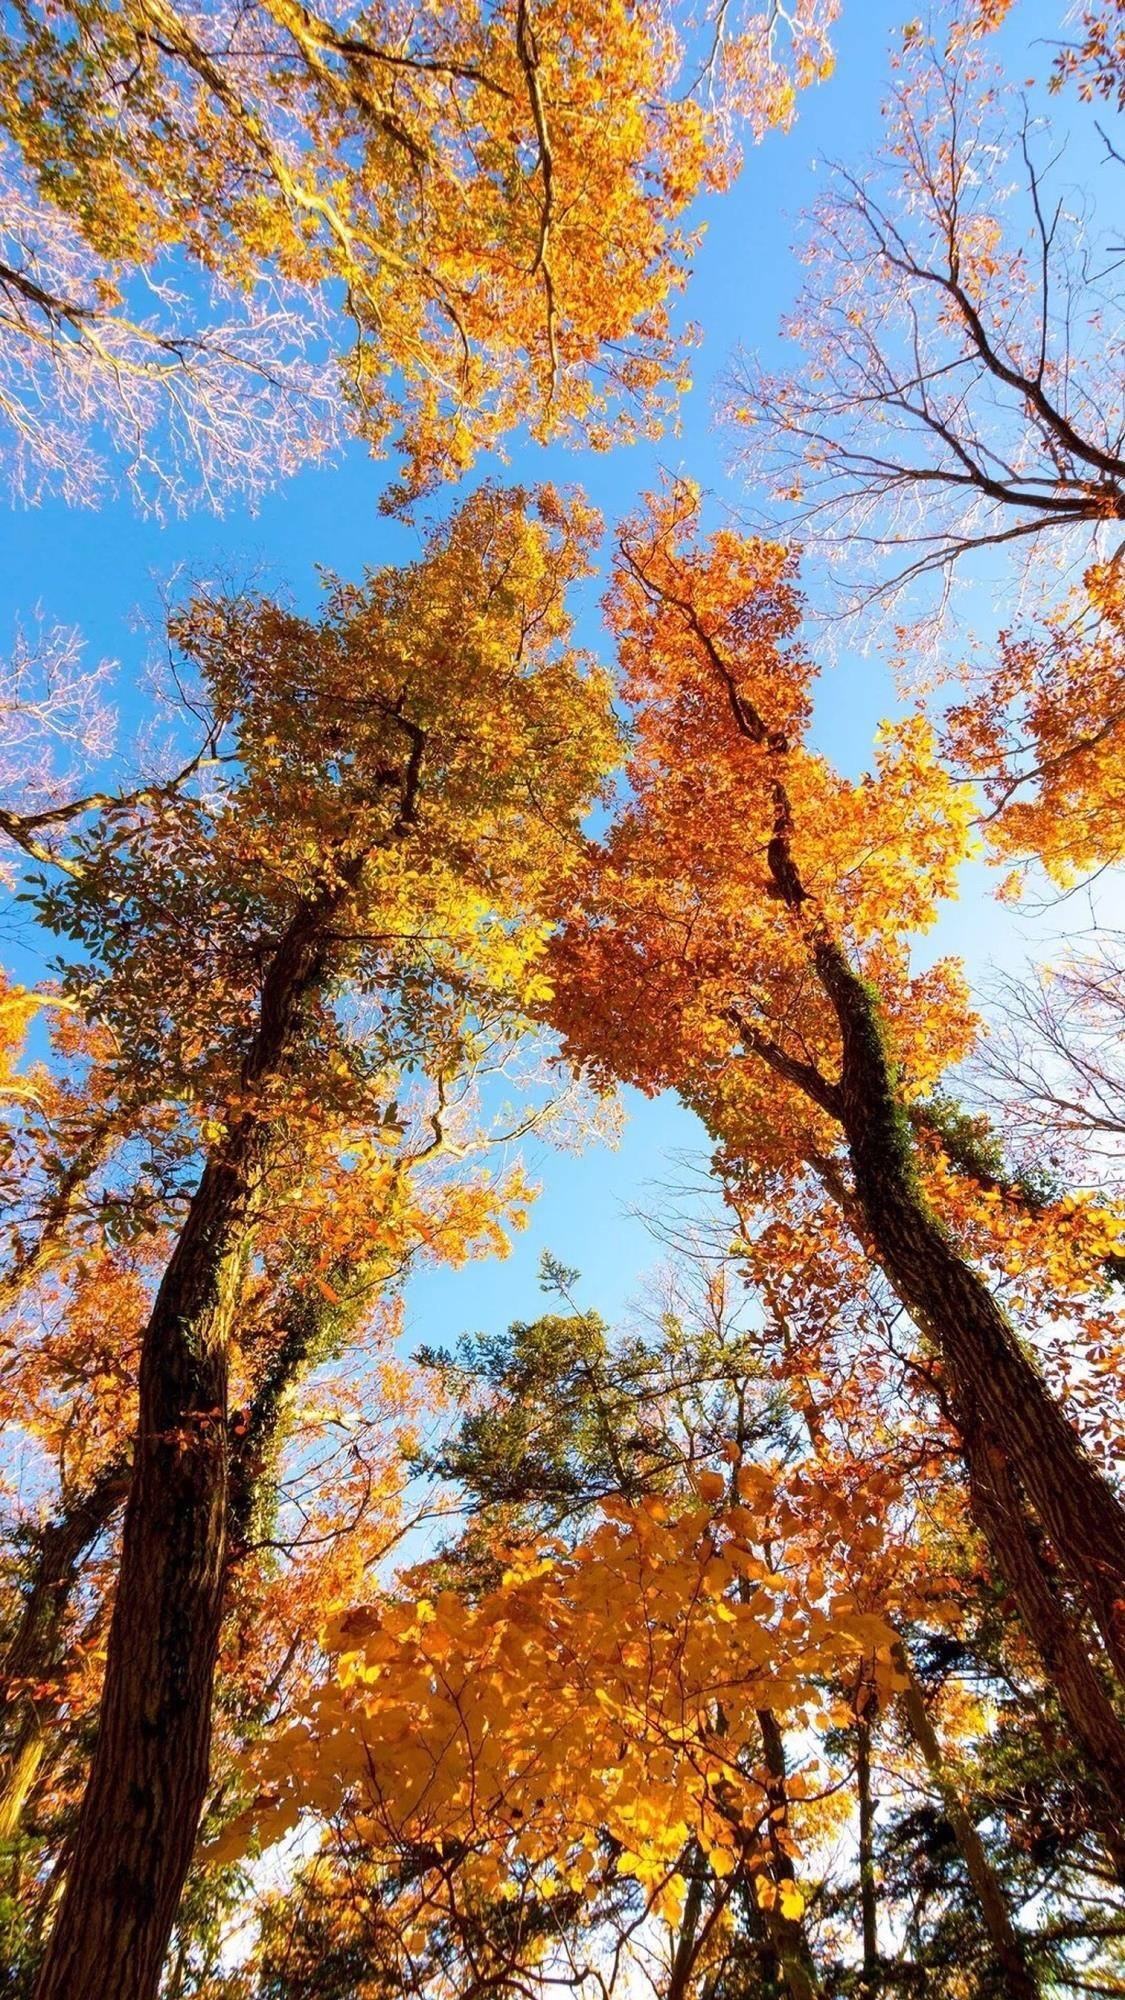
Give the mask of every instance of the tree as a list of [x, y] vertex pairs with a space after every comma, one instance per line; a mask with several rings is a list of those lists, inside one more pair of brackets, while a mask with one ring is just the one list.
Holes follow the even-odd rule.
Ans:
[[[489, 1709], [483, 1762], [471, 1718], [435, 1736], [436, 1777], [419, 1788], [426, 1824], [400, 1818], [398, 1758], [380, 1749], [377, 1711], [420, 1685], [382, 1638], [361, 1669], [342, 1716], [335, 1681], [315, 1695], [298, 1729], [255, 1759], [262, 1791], [244, 1822], [268, 1840], [300, 1809], [324, 1835], [292, 1895], [268, 1909], [250, 1990], [273, 1995], [306, 1984], [327, 2000], [399, 1985], [524, 1991], [541, 1977], [613, 1983], [620, 1968], [663, 1993], [844, 1994], [856, 1990], [851, 1950], [862, 1904], [866, 1991], [950, 1991], [970, 1962], [992, 1992], [1037, 1993], [1036, 1967], [1063, 1969], [1055, 1937], [1020, 1934], [1008, 1913], [1017, 1867], [997, 1876], [992, 1820], [1007, 1813], [1014, 1763], [982, 1801], [970, 1759], [989, 1735], [988, 1706], [1012, 1709], [1013, 1660], [995, 1655], [1010, 1632], [991, 1587], [972, 1577], [945, 1457], [919, 1459], [917, 1436], [855, 1387], [854, 1342], [840, 1335], [840, 1375], [822, 1328], [791, 1358], [786, 1333], [737, 1282], [731, 1261], [691, 1254], [665, 1273], [644, 1333], [613, 1334], [591, 1313], [556, 1313], [427, 1359], [460, 1397], [464, 1415], [442, 1462], [455, 1471], [468, 1522], [460, 1537], [404, 1581], [408, 1599], [424, 1592], [422, 1614], [441, 1689]], [[739, 1491], [738, 1530], [748, 1543], [729, 1601], [750, 1602], [786, 1583], [797, 1603], [837, 1584], [836, 1611], [892, 1610], [920, 1664], [896, 1640], [895, 1698], [864, 1652], [826, 1659], [818, 1712], [801, 1723], [793, 1786], [788, 1758], [775, 1785], [769, 1755], [785, 1742], [775, 1711], [716, 1713], [715, 1734], [773, 1802], [752, 1868], [714, 1866], [694, 1840], [679, 1859], [685, 1892], [661, 1939], [641, 1881], [618, 1875], [607, 1832], [582, 1892], [524, 1867], [544, 1835], [523, 1825], [525, 1787], [550, 1814], [556, 1857], [575, 1836], [575, 1776], [551, 1786], [542, 1780], [542, 1732], [524, 1718], [538, 1704], [521, 1679], [542, 1669], [538, 1650], [465, 1662], [449, 1629], [455, 1606], [495, 1610], [552, 1527], [551, 1551], [587, 1562], [603, 1504], [622, 1519], [615, 1484], [630, 1490], [629, 1515], [679, 1508], [688, 1482], [707, 1494]], [[897, 1810], [878, 1848], [896, 1872], [885, 1921], [891, 1935], [913, 1924], [912, 1951], [883, 1960], [871, 1940], [882, 1892], [861, 1857], [876, 1793]], [[600, 1607], [599, 1660], [620, 1670], [647, 1615], [624, 1578]], [[1057, 1908], [1073, 1942], [1086, 1934], [1098, 1952], [1099, 1909], [1082, 1901], [1078, 1861]], [[944, 1912], [929, 1928], [910, 1899], [937, 1844], [930, 1793], [945, 1829], [944, 1880], [924, 1892]], [[839, 1880], [840, 1806], [856, 1786], [862, 1875]], [[473, 1834], [447, 1814], [449, 1780], [467, 1763]], [[616, 1764], [602, 1774], [591, 1722], [580, 1771], [592, 1767], [612, 1826]], [[353, 1620], [361, 1635], [404, 1609], [394, 1590]], [[491, 1821], [486, 1790], [502, 1772], [512, 1810]], [[696, 1617], [693, 1597], [667, 1616], [668, 1631], [686, 1633]], [[781, 1899], [800, 1877], [808, 1914], [785, 1917]], [[1035, 1885], [1054, 1916], [1053, 1885], [1045, 1875]], [[1042, 1772], [1025, 1750], [1020, 1773]], [[774, 1639], [792, 1630], [785, 1611]], [[680, 1590], [671, 1566], [663, 1589]]]
[[179, 507], [198, 489], [214, 503], [228, 491], [248, 493], [332, 446], [345, 421], [382, 452], [399, 424], [409, 491], [464, 470], [478, 451], [523, 422], [540, 436], [580, 433], [596, 443], [653, 424], [684, 370], [667, 303], [683, 283], [691, 247], [678, 222], [700, 189], [722, 185], [734, 168], [730, 121], [745, 118], [755, 132], [792, 118], [795, 88], [825, 73], [835, 0], [812, 0], [731, 26], [722, 8], [708, 33], [643, 7], [513, 3], [491, 10], [467, 0], [417, 15], [383, 3], [342, 14], [281, 0], [183, 10], [166, 0], [110, 0], [63, 10], [20, 0], [0, 37], [4, 260], [0, 268], [0, 406], [16, 487], [32, 499], [47, 485], [88, 500], [118, 459], [140, 499]]
[[1035, 968], [1025, 978], [1001, 982], [989, 1038], [973, 1064], [973, 1090], [1024, 1157], [1046, 1158], [1080, 1184], [1099, 1186], [1114, 1194], [1119, 1186], [1125, 1123], [1125, 1079], [1121, 1072], [1121, 1016], [1125, 1000], [1121, 937], [1114, 932], [1099, 933], [1093, 941], [1056, 964]]
[[[726, 1471], [696, 1474], [702, 1505], [650, 1495], [636, 1504], [606, 1500], [576, 1545], [523, 1544], [496, 1586], [466, 1600], [448, 1587], [434, 1597], [395, 1597], [345, 1614], [327, 1641], [338, 1663], [302, 1718], [257, 1760], [262, 1795], [231, 1838], [274, 1840], [306, 1810], [342, 1819], [376, 1855], [418, 1858], [418, 1880], [396, 1914], [405, 1950], [422, 1949], [428, 1928], [497, 1896], [518, 1905], [574, 1894], [600, 1900], [606, 1871], [640, 1884], [643, 1909], [679, 1925], [686, 1905], [691, 1845], [696, 1841], [724, 1889], [717, 1915], [743, 1878], [770, 1931], [786, 1991], [805, 2000], [818, 1989], [795, 1949], [804, 1902], [791, 1860], [800, 1834], [781, 1825], [777, 1790], [760, 1734], [763, 1713], [790, 1720], [821, 1703], [818, 1680], [867, 1654], [881, 1686], [891, 1687], [885, 1626], [848, 1590], [849, 1537], [811, 1595], [798, 1541], [823, 1546], [822, 1492], [811, 1472], [737, 1462], [731, 1440]], [[782, 1799], [795, 1802], [819, 1792], [812, 1766], [786, 1777]], [[855, 1535], [870, 1533], [871, 1509], [854, 1508]]]
[[[805, 248], [809, 276], [784, 330], [801, 357], [782, 374], [769, 374], [747, 356], [736, 368], [728, 405], [747, 462], [789, 503], [802, 532], [836, 569], [840, 600], [852, 609], [931, 578], [948, 586], [954, 566], [973, 550], [1006, 545], [1049, 548], [1054, 563], [1088, 555], [1125, 515], [1125, 415], [1108, 385], [1120, 374], [1122, 320], [1109, 275], [1091, 244], [1092, 221], [1054, 189], [1044, 138], [1013, 90], [998, 79], [967, 15], [953, 7], [937, 33], [909, 27], [884, 115], [886, 132], [878, 155], [859, 166], [833, 165], [829, 192], [816, 204]], [[1015, 162], [1017, 199], [1004, 194], [1007, 161]]]
[[979, 782], [985, 806], [983, 829], [995, 853], [1018, 864], [1007, 888], [1018, 888], [1034, 867], [1063, 889], [1121, 860], [1113, 830], [1120, 808], [1122, 781], [1121, 731], [1125, 688], [1125, 587], [1118, 562], [1091, 566], [1079, 588], [1066, 593], [1039, 618], [1001, 632], [994, 655], [984, 664], [979, 655], [966, 666], [967, 698], [951, 704], [943, 725], [951, 757]]
[[1097, 1205], [1066, 1200], [1024, 1222], [1018, 1254], [1006, 1234], [1015, 1207], [958, 1170], [926, 1114], [926, 1098], [971, 1043], [971, 1020], [953, 967], [910, 978], [905, 940], [930, 920], [964, 853], [970, 801], [938, 759], [931, 731], [915, 716], [881, 732], [875, 773], [849, 785], [803, 743], [811, 664], [794, 639], [800, 612], [790, 556], [780, 547], [726, 533], [701, 541], [697, 495], [682, 486], [664, 493], [624, 530], [609, 607], [635, 718], [630, 800], [605, 844], [591, 847], [588, 886], [552, 956], [557, 993], [550, 1010], [576, 1060], [651, 1090], [671, 1083], [700, 1113], [719, 1145], [721, 1166], [748, 1200], [813, 1173], [839, 1206], [848, 1228], [879, 1266], [933, 1353], [918, 1355], [918, 1375], [935, 1390], [964, 1452], [974, 1515], [1015, 1598], [1099, 1786], [1107, 1787], [1107, 1837], [1119, 1822], [1125, 1737], [1082, 1627], [1092, 1617], [1108, 1660], [1121, 1674], [1125, 1515], [1111, 1481], [1046, 1381], [987, 1270], [1038, 1270], [1067, 1312], [1101, 1279], [1117, 1226]]
[[138, 1428], [93, 1765], [39, 1991], [153, 1993], [190, 1855], [206, 1782], [213, 1671], [226, 1583], [230, 1456], [228, 1378], [240, 1294], [260, 1217], [311, 1183], [325, 1228], [319, 1283], [336, 1260], [398, 1240], [393, 1167], [399, 1129], [388, 1104], [404, 1071], [428, 1073], [435, 1096], [427, 1153], [444, 1149], [454, 1081], [497, 1023], [517, 1020], [534, 992], [546, 890], [572, 862], [575, 822], [596, 792], [615, 741], [603, 682], [569, 646], [563, 588], [585, 566], [592, 518], [547, 492], [531, 503], [486, 489], [471, 499], [413, 567], [335, 589], [319, 627], [254, 600], [197, 600], [176, 620], [175, 639], [209, 709], [214, 761], [202, 782], [96, 810], [72, 839], [59, 880], [41, 890], [41, 917], [66, 944], [65, 988], [111, 1031], [121, 1089], [139, 1080], [165, 1104], [189, 1106], [202, 1168], [181, 1216], [141, 1343]]
[[1093, 4], [1083, 6], [1079, 16], [1080, 40], [1063, 44], [1056, 56], [1052, 81], [1052, 88], [1060, 88], [1064, 82], [1074, 80], [1083, 100], [1114, 102], [1118, 111], [1125, 107], [1125, 11], [1120, 0], [1093, 0]]

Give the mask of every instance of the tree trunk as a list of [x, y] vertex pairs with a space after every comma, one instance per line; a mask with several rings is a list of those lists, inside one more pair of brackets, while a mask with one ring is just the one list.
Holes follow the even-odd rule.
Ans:
[[[767, 1780], [767, 1826], [770, 1851], [770, 1875], [777, 1889], [795, 1880], [793, 1861], [783, 1837], [788, 1825], [788, 1795], [786, 1787], [786, 1760], [783, 1733], [772, 1710], [758, 1710]], [[802, 1919], [786, 1916], [777, 1903], [765, 1913], [765, 1922], [790, 2000], [818, 2000], [820, 1990]]]
[[698, 1843], [693, 1841], [688, 1852], [688, 1883], [684, 1909], [670, 1971], [665, 2000], [687, 2000], [691, 1977], [698, 1954], [700, 1921], [703, 1908], [706, 1865]]
[[875, 1810], [871, 1784], [872, 1711], [874, 1703], [874, 1691], [865, 1677], [857, 1691], [856, 1714], [859, 1872], [859, 1883], [863, 1960], [861, 1992], [864, 2000], [876, 2000], [880, 1983], [880, 1965], [878, 1941], [876, 1873], [874, 1855], [874, 1824]]
[[259, 1021], [241, 1076], [243, 1108], [205, 1167], [154, 1304], [142, 1347], [139, 1422], [96, 1744], [62, 1899], [35, 1991], [40, 2000], [153, 2000], [194, 1844], [208, 1777], [213, 1681], [226, 1572], [228, 1492], [227, 1344], [272, 1128], [253, 1101], [263, 1084], [285, 1071], [308, 999], [323, 977], [326, 927], [345, 893], [342, 886], [301, 907], [275, 951], [264, 981]]
[[[124, 1457], [109, 1464], [90, 1487], [69, 1501], [57, 1518], [37, 1533], [35, 1560], [18, 1623], [0, 1669], [0, 1840], [13, 1836], [41, 1764], [46, 1741], [35, 1691], [59, 1672], [61, 1635], [86, 1553], [107, 1528], [129, 1492], [130, 1466]], [[335, 1266], [329, 1275], [337, 1297], [331, 1301], [310, 1290], [291, 1293], [279, 1338], [230, 1450], [227, 1544], [233, 1559], [253, 1529], [280, 1445], [289, 1395], [313, 1360], [336, 1348], [361, 1314], [379, 1275], [374, 1266]]]
[[1089, 1655], [1085, 1637], [1059, 1589], [1058, 1580], [1047, 1565], [1020, 1504], [1005, 1460], [982, 1450], [969, 1470], [973, 1511], [992, 1548], [1000, 1574], [1009, 1587], [1094, 1781], [1082, 1787], [1082, 1795], [1118, 1880], [1125, 1886], [1125, 1728]]
[[1095, 1463], [984, 1280], [956, 1247], [931, 1211], [917, 1183], [912, 1135], [883, 1036], [877, 996], [857, 973], [805, 887], [792, 848], [793, 816], [783, 774], [790, 746], [743, 698], [713, 644], [711, 651], [741, 732], [774, 758], [774, 825], [766, 856], [774, 891], [805, 934], [817, 979], [836, 1016], [841, 1045], [839, 1083], [831, 1084], [810, 1064], [789, 1056], [733, 1012], [750, 1046], [841, 1123], [848, 1144], [857, 1203], [876, 1259], [919, 1326], [932, 1340], [942, 1360], [950, 1409], [971, 1467], [984, 1451], [1003, 1454], [1052, 1543], [1062, 1568], [1084, 1598], [1125, 1687], [1125, 1506]]
[[60, 1639], [83, 1555], [108, 1525], [128, 1490], [128, 1466], [116, 1461], [105, 1468], [94, 1483], [67, 1505], [64, 1511], [37, 1534], [37, 1558], [17, 1627], [6, 1652], [0, 1677], [0, 1839], [15, 1833], [43, 1754], [44, 1740], [35, 1687], [48, 1681], [58, 1668]]
[[903, 1642], [894, 1647], [894, 1666], [907, 1682], [901, 1700], [910, 1731], [924, 1758], [963, 1857], [1011, 2000], [1038, 2000], [1039, 1986], [1026, 1960], [1024, 1944], [1011, 1921], [1007, 1905], [976, 1828], [947, 1769], [942, 1750]]
[[[1070, 1780], [1087, 1811], [1119, 1881], [1125, 1881], [1125, 1726], [1092, 1659], [1089, 1639], [1062, 1589], [1060, 1575], [1044, 1554], [1042, 1530], [1030, 1515], [1004, 1455], [990, 1449], [986, 1437], [962, 1434], [972, 1516], [1016, 1602], [1020, 1619], [1038, 1654], [1047, 1677], [1074, 1732], [1075, 1743], [1083, 1755]], [[810, 1163], [855, 1230], [866, 1239], [865, 1219], [832, 1162], [814, 1156]]]
[[842, 1039], [840, 1111], [849, 1146], [857, 1198], [877, 1257], [918, 1324], [933, 1339], [944, 1365], [951, 1409], [970, 1462], [984, 1450], [1007, 1459], [1067, 1573], [1085, 1599], [1121, 1679], [1125, 1685], [1125, 1507], [1094, 1462], [986, 1284], [955, 1247], [930, 1211], [915, 1182], [911, 1140], [882, 1040], [874, 999], [835, 943], [821, 942], [815, 951], [817, 971], [836, 1012]]

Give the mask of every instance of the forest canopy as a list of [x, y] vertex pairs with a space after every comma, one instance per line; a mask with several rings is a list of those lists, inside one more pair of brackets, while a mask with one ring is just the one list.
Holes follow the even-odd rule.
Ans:
[[10, 0], [0, 12], [0, 440], [5, 638], [0, 666], [0, 1993], [14, 2000], [769, 2000], [1049, 2000], [1125, 1994], [1125, 279], [1125, 0], [939, 0], [918, 16], [855, 0], [508, 0], [306, 6], [293, 0]]

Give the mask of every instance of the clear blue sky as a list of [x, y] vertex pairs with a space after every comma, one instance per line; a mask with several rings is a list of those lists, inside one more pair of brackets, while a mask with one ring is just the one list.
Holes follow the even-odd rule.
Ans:
[[[258, 570], [310, 610], [317, 598], [316, 563], [349, 577], [414, 550], [414, 533], [377, 512], [386, 469], [355, 448], [333, 467], [307, 470], [272, 493], [254, 516], [234, 508], [222, 521], [204, 514], [163, 524], [138, 518], [126, 499], [83, 513], [55, 504], [0, 515], [0, 646], [7, 645], [14, 622], [35, 610], [82, 629], [92, 654], [121, 661], [121, 710], [126, 738], [146, 640], [137, 628], [136, 609], [154, 611], [158, 587], [184, 565], [194, 572]], [[844, 0], [836, 72], [828, 84], [802, 98], [797, 126], [750, 151], [735, 192], [706, 206], [707, 231], [684, 309], [705, 331], [678, 437], [604, 456], [522, 448], [513, 456], [512, 476], [579, 481], [611, 522], [627, 510], [660, 466], [683, 469], [725, 498], [738, 500], [725, 475], [726, 445], [713, 424], [714, 393], [736, 343], [769, 351], [798, 277], [790, 246], [798, 211], [816, 194], [818, 157], [855, 158], [876, 139], [889, 34], [911, 16], [908, 0]], [[700, 1128], [672, 1102], [629, 1098], [629, 1120], [619, 1150], [595, 1149], [577, 1157], [534, 1148], [528, 1162], [544, 1186], [531, 1229], [509, 1261], [419, 1277], [411, 1291], [411, 1339], [443, 1343], [463, 1328], [493, 1326], [541, 1309], [536, 1270], [544, 1246], [584, 1271], [583, 1298], [609, 1316], [620, 1309], [657, 1253], [631, 1208], [653, 1206], [653, 1183], [683, 1180], [682, 1153], [702, 1160], [707, 1146]], [[838, 760], [853, 769], [867, 759], [872, 727], [893, 697], [877, 662], [844, 659], [825, 677], [817, 729]], [[942, 948], [962, 949], [978, 967], [992, 955], [1023, 956], [1021, 930], [984, 901], [977, 879], [942, 931]], [[996, 46], [1015, 75], [1045, 73], [1050, 57], [1044, 42], [1059, 33], [1060, 0], [1017, 0], [1012, 23]], [[581, 636], [593, 646], [601, 641], [595, 591], [590, 594]]]

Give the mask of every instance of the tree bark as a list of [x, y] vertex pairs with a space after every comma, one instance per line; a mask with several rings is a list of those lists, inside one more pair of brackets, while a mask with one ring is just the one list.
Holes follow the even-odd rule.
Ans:
[[700, 1921], [703, 1909], [706, 1865], [698, 1843], [693, 1841], [688, 1852], [689, 1871], [684, 1910], [671, 1966], [665, 2000], [686, 2000], [698, 1952]]
[[813, 1065], [789, 1055], [732, 1007], [731, 1014], [751, 1050], [840, 1122], [847, 1141], [858, 1203], [876, 1259], [919, 1326], [932, 1339], [944, 1365], [950, 1408], [971, 1464], [984, 1447], [1003, 1453], [1052, 1542], [1061, 1566], [1084, 1597], [1125, 1687], [1125, 1506], [1092, 1458], [989, 1288], [933, 1215], [916, 1181], [912, 1135], [882, 1033], [877, 996], [858, 974], [804, 883], [793, 849], [794, 819], [785, 776], [790, 744], [783, 731], [772, 730], [739, 685], [739, 677], [690, 605], [680, 606], [718, 677], [739, 732], [772, 760], [773, 825], [766, 858], [773, 891], [804, 935], [814, 972], [836, 1018], [841, 1044], [839, 1081], [832, 1084]]
[[255, 1101], [263, 1086], [284, 1071], [298, 1038], [308, 1000], [324, 976], [327, 927], [345, 892], [340, 886], [301, 906], [278, 944], [264, 980], [259, 1019], [241, 1075], [242, 1108], [205, 1166], [155, 1301], [142, 1346], [139, 1422], [96, 1744], [65, 1887], [36, 1989], [38, 2000], [153, 2000], [194, 1844], [208, 1777], [213, 1682], [226, 1573], [228, 1502], [227, 1347], [242, 1265], [273, 1133], [270, 1120]]
[[[1125, 1727], [1096, 1670], [1080, 1625], [1068, 1608], [1063, 1586], [1068, 1579], [1093, 1615], [1120, 1680], [1125, 1686], [1125, 1508], [1095, 1464], [984, 1282], [935, 1221], [913, 1179], [912, 1142], [897, 1099], [872, 996], [833, 943], [817, 947], [817, 969], [837, 1012], [843, 1044], [839, 1097], [859, 1208], [877, 1260], [941, 1358], [948, 1406], [966, 1458], [972, 1510], [1087, 1759], [1102, 1798], [1092, 1801], [1108, 1851], [1118, 1872], [1125, 1829]], [[1037, 1544], [1027, 1502], [1053, 1547], [1062, 1575], [1053, 1577]]]
[[817, 979], [835, 1015], [840, 1037], [840, 1075], [835, 1084], [758, 1032], [735, 1006], [730, 1012], [748, 1047], [843, 1126], [851, 1163], [858, 1221], [875, 1260], [941, 1359], [945, 1400], [966, 1457], [974, 1517], [1017, 1598], [1022, 1617], [1109, 1803], [1107, 1845], [1116, 1856], [1125, 1822], [1125, 1727], [1099, 1679], [1080, 1627], [1046, 1577], [1025, 1507], [1027, 1502], [1050, 1540], [1061, 1571], [1092, 1614], [1120, 1683], [1125, 1688], [1125, 1506], [1096, 1464], [987, 1285], [932, 1213], [917, 1181], [912, 1134], [884, 1041], [876, 994], [860, 977], [802, 881], [792, 846], [793, 816], [783, 774], [790, 745], [739, 692], [738, 679], [692, 611], [688, 616], [720, 679], [739, 731], [773, 760], [773, 827], [766, 854], [773, 890], [805, 935]]
[[931, 1336], [944, 1363], [952, 1412], [970, 1460], [985, 1448], [1006, 1457], [1065, 1569], [1085, 1599], [1123, 1684], [1125, 1680], [1125, 1507], [1094, 1462], [983, 1279], [960, 1254], [929, 1209], [914, 1179], [912, 1143], [883, 1043], [874, 998], [834, 942], [822, 941], [815, 950], [817, 972], [837, 1015], [842, 1041], [839, 1099], [859, 1204], [879, 1261], [921, 1328]]
[[1058, 1578], [1048, 1566], [1016, 1493], [1003, 1456], [983, 1451], [970, 1466], [970, 1488], [973, 1511], [993, 1551], [999, 1572], [1012, 1592], [1024, 1624], [1032, 1638], [1093, 1780], [1082, 1787], [1082, 1796], [1119, 1882], [1125, 1885], [1125, 1727], [1090, 1657], [1085, 1637], [1059, 1588]]

